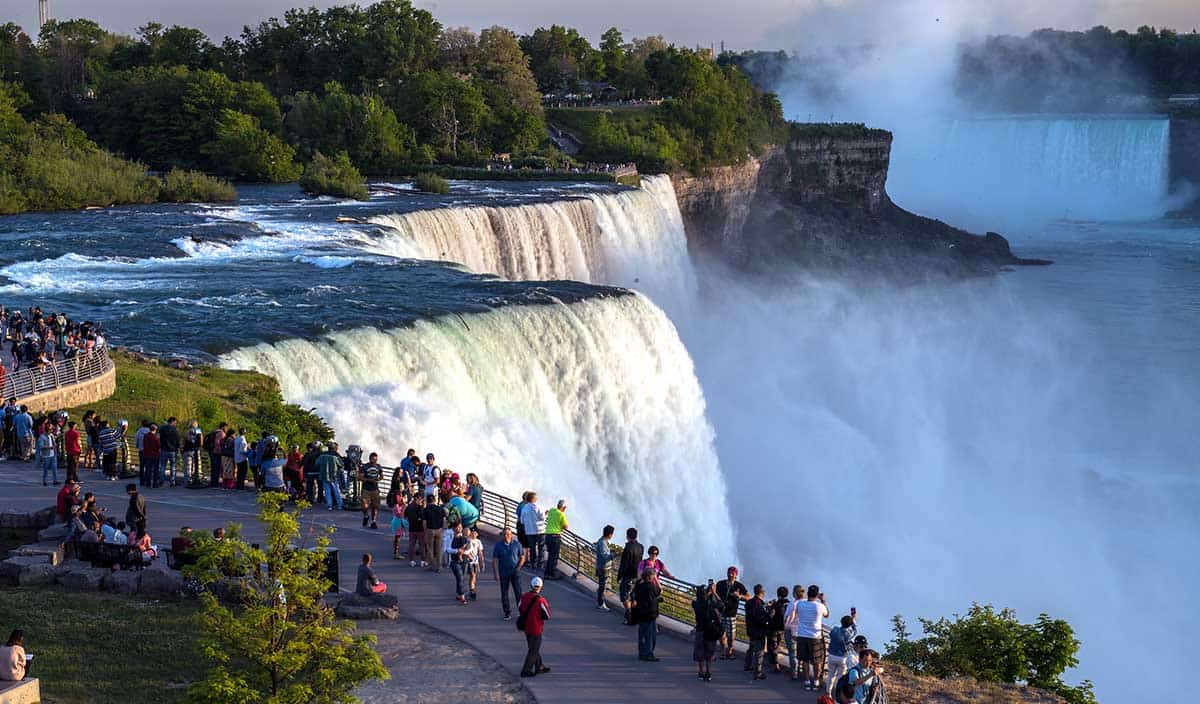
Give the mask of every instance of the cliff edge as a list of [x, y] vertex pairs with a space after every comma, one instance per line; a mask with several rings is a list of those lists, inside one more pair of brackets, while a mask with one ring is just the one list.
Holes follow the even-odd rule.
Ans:
[[1039, 260], [1024, 260], [1013, 256], [1006, 239], [994, 232], [979, 236], [899, 208], [889, 198], [885, 189], [892, 138], [889, 132], [857, 125], [791, 124], [788, 143], [738, 165], [714, 168], [704, 175], [677, 174], [672, 176], [691, 249], [716, 255], [742, 269], [764, 272], [782, 261], [825, 270], [876, 271], [909, 278], [935, 274], [959, 276], [997, 272], [1007, 265], [1045, 263]]

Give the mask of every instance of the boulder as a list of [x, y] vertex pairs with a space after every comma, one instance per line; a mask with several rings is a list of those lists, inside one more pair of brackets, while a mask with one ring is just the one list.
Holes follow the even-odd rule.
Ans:
[[56, 510], [55, 506], [50, 506], [30, 514], [30, 527], [38, 529], [48, 528], [56, 523]]
[[33, 556], [14, 556], [0, 562], [0, 583], [11, 586], [19, 584], [20, 575], [31, 566], [45, 565], [54, 568], [49, 563], [46, 556]]
[[139, 590], [142, 573], [138, 571], [127, 570], [123, 571], [108, 571], [103, 581], [102, 586], [106, 591], [122, 594], [134, 594]]
[[49, 541], [56, 541], [60, 543], [64, 541], [69, 531], [69, 525], [64, 523], [60, 523], [41, 530], [37, 533], [38, 542]]
[[22, 587], [49, 586], [54, 584], [56, 579], [56, 567], [44, 562], [43, 563], [33, 564], [26, 567], [19, 573], [17, 580], [17, 585]]
[[72, 570], [57, 576], [58, 583], [68, 589], [79, 591], [99, 591], [105, 579], [112, 571], [102, 568], [89, 568]]
[[400, 614], [398, 598], [392, 595], [384, 594], [365, 597], [355, 594], [350, 594], [341, 599], [334, 612], [340, 617], [355, 620], [372, 620], [377, 619], [394, 620], [398, 618]]
[[146, 569], [142, 571], [138, 592], [144, 595], [166, 597], [173, 597], [179, 595], [183, 585], [183, 576], [178, 572], [155, 569]]
[[31, 512], [25, 512], [13, 510], [6, 510], [0, 513], [0, 528], [29, 529], [43, 529], [53, 525], [55, 517], [55, 507], [51, 506], [40, 510]]
[[40, 544], [30, 544], [20, 546], [9, 551], [9, 557], [25, 556], [40, 557], [51, 564], [57, 565], [63, 561], [63, 552], [61, 544], [51, 543], [42, 543]]

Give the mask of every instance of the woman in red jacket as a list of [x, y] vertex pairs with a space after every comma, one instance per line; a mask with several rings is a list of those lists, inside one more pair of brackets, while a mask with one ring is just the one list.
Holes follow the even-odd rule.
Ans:
[[70, 421], [67, 426], [67, 430], [64, 435], [64, 451], [66, 455], [66, 472], [68, 481], [78, 481], [78, 469], [79, 459], [82, 453], [81, 442], [81, 436], [77, 428], [77, 423], [74, 421]]

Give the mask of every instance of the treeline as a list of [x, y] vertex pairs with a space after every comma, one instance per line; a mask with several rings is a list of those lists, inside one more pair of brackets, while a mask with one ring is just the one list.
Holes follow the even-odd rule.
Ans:
[[[28, 119], [51, 111], [66, 115], [102, 146], [161, 170], [180, 166], [239, 180], [278, 182], [295, 180], [317, 153], [336, 160], [344, 153], [356, 170], [369, 176], [390, 175], [420, 164], [479, 165], [499, 154], [557, 164], [565, 159], [546, 137], [542, 94], [584, 91], [628, 98], [671, 97], [653, 111], [654, 122], [667, 129], [609, 139], [604, 150], [615, 161], [639, 160], [650, 150], [665, 154], [655, 164], [698, 166], [743, 158], [783, 122], [777, 102], [760, 93], [735, 71], [714, 66], [698, 54], [669, 46], [658, 36], [626, 42], [614, 27], [595, 48], [575, 30], [554, 25], [521, 37], [499, 26], [476, 33], [464, 28], [443, 28], [429, 12], [414, 7], [409, 0], [382, 0], [370, 6], [294, 9], [216, 44], [195, 28], [147, 24], [132, 38], [110, 33], [91, 20], [79, 19], [47, 23], [36, 42], [14, 24], [0, 26], [0, 79], [18, 84], [30, 100], [21, 110]], [[649, 150], [634, 144], [635, 138], [655, 144]]]
[[964, 45], [960, 50], [955, 85], [958, 95], [976, 109], [1001, 111], [1095, 111], [1158, 108], [1152, 101], [1137, 101], [1138, 96], [1160, 99], [1176, 93], [1200, 93], [1200, 34], [1143, 26], [1132, 32], [1099, 26], [1083, 32], [1040, 30], [1023, 37], [996, 36], [979, 43]]

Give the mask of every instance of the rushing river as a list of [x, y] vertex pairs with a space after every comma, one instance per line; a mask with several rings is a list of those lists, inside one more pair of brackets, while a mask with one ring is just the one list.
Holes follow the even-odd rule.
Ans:
[[[606, 522], [643, 528], [675, 572], [699, 581], [738, 561], [751, 581], [821, 583], [839, 613], [856, 605], [874, 642], [883, 645], [890, 615], [937, 616], [964, 610], [973, 599], [1013, 607], [1028, 621], [1042, 610], [1071, 621], [1083, 642], [1081, 677], [1091, 677], [1105, 700], [1142, 699], [1158, 686], [1128, 676], [1130, 642], [1151, 644], [1163, 671], [1181, 670], [1186, 636], [1200, 628], [1196, 610], [1186, 607], [1200, 580], [1192, 557], [1199, 532], [1195, 427], [1200, 411], [1200, 225], [1190, 221], [1060, 222], [1008, 231], [1019, 254], [1057, 262], [992, 278], [905, 288], [797, 275], [792, 281], [754, 282], [690, 256], [670, 181], [659, 177], [640, 190], [573, 184], [456, 185], [448, 198], [380, 190], [365, 204], [302, 197], [293, 187], [245, 188], [237, 205], [138, 207], [0, 218], [0, 304], [62, 309], [78, 318], [99, 318], [117, 343], [273, 373], [289, 399], [317, 406], [345, 439], [380, 449], [394, 463], [407, 446], [434, 449], [456, 470], [477, 470], [490, 487], [512, 495], [530, 487], [573, 499], [574, 525], [590, 535]], [[1112, 623], [1130, 610], [1139, 614], [1136, 631]]]

